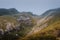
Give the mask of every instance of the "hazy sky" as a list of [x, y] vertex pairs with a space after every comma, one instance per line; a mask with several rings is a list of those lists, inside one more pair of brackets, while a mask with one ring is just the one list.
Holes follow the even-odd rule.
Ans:
[[58, 8], [60, 7], [60, 0], [0, 0], [0, 8], [15, 8], [21, 12], [24, 11], [30, 11], [34, 13], [35, 14], [39, 14], [37, 15], [41, 14], [47, 10], [51, 9]]

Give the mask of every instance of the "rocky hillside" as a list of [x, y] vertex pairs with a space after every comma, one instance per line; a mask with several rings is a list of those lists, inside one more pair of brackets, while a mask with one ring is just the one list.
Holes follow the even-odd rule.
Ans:
[[47, 11], [41, 15], [39, 16], [40, 15], [36, 15], [31, 12], [20, 12], [13, 8], [9, 8], [11, 9], [0, 9], [0, 40], [60, 40], [60, 8], [52, 9]]
[[38, 25], [33, 27], [31, 31], [24, 37], [23, 36], [22, 40], [60, 40], [60, 8], [56, 8], [58, 9], [52, 9], [47, 11], [39, 17], [41, 17], [42, 18], [38, 21]]
[[0, 11], [0, 40], [15, 40], [24, 36], [25, 34], [26, 36], [26, 32], [27, 34], [36, 23], [38, 19], [39, 20], [40, 17], [37, 15], [35, 15], [30, 12], [20, 12], [18, 11], [14, 8], [7, 9], [1, 8]]

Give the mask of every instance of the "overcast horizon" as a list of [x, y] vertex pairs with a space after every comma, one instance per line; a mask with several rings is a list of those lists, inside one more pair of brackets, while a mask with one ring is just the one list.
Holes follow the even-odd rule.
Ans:
[[40, 15], [46, 11], [50, 9], [59, 8], [60, 8], [60, 0], [0, 0], [0, 8], [8, 8], [6, 9], [12, 8], [16, 8], [18, 11], [23, 12], [24, 11], [29, 12], [33, 12], [35, 14]]

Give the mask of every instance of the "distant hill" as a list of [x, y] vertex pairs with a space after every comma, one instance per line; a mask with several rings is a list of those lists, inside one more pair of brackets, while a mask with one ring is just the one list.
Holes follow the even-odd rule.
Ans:
[[20, 13], [14, 8], [7, 9], [3, 8], [0, 8], [0, 16], [5, 15], [10, 15]]
[[7, 9], [3, 8], [0, 8], [0, 16], [11, 16], [19, 18], [21, 16], [27, 17], [31, 17], [38, 18], [39, 20], [40, 16], [36, 15], [31, 12], [20, 12], [14, 8]]
[[26, 14], [27, 16], [27, 14], [35, 16], [37, 16], [31, 12], [20, 12], [14, 8], [7, 9], [3, 8], [0, 8], [0, 13], [1, 17], [3, 15], [10, 15], [14, 14], [12, 15], [20, 13], [18, 14]]
[[[60, 15], [60, 8], [52, 9], [51, 10], [48, 10], [41, 15], [41, 17], [45, 17], [46, 16], [49, 15], [49, 16], [55, 15], [57, 16]], [[57, 15], [56, 15], [57, 14]]]

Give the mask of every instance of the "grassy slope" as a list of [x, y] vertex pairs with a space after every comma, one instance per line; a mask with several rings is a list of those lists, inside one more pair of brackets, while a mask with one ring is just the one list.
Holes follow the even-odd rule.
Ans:
[[58, 31], [60, 31], [60, 21], [56, 21], [58, 22], [55, 22], [47, 27], [43, 29], [39, 32], [33, 35], [35, 36], [32, 36], [36, 38], [41, 36], [42, 35], [49, 35], [57, 37], [56, 38], [60, 38], [60, 37], [58, 37], [59, 33]]
[[7, 21], [8, 22], [15, 24], [14, 25], [18, 24], [17, 20], [13, 17], [9, 16], [0, 16], [0, 29], [1, 27], [4, 31], [5, 29]]
[[[49, 35], [53, 36], [57, 38], [60, 38], [60, 37], [58, 37], [59, 32], [57, 31], [60, 31], [60, 18], [56, 16], [57, 17], [54, 17], [47, 22], [48, 24], [48, 26], [36, 33], [30, 36], [26, 37], [25, 37], [21, 40], [39, 40], [40, 37], [45, 35], [45, 36]], [[43, 25], [43, 24], [42, 23], [42, 25]]]

